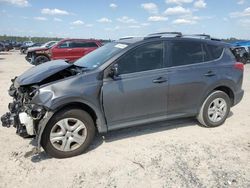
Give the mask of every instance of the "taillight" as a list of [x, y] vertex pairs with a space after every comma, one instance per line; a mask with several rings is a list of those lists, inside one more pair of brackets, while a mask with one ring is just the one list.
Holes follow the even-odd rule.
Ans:
[[239, 70], [244, 71], [244, 64], [240, 62], [236, 62], [234, 65], [234, 68]]

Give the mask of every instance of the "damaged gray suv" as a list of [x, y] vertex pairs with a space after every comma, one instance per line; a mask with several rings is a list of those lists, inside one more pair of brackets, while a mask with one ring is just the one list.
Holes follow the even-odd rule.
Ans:
[[97, 132], [102, 134], [112, 130], [159, 121], [187, 117], [196, 117], [202, 126], [209, 127], [215, 127], [223, 124], [229, 114], [230, 108], [240, 102], [243, 96], [242, 84], [244, 67], [242, 63], [237, 62], [230, 45], [207, 37], [185, 36], [180, 33], [159, 33], [149, 35], [143, 38], [124, 38], [106, 45], [76, 61], [73, 65], [61, 60], [45, 63], [28, 70], [13, 80], [8, 94], [13, 97], [13, 102], [9, 104], [9, 112], [1, 117], [2, 125], [6, 127], [14, 126], [21, 137], [35, 137], [38, 148], [42, 147], [50, 155], [57, 158], [70, 157], [81, 154], [88, 148]]

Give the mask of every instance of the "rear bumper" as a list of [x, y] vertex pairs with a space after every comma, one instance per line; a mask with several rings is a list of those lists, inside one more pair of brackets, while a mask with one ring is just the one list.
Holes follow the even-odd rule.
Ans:
[[242, 99], [244, 94], [244, 90], [240, 90], [239, 92], [235, 93], [234, 99], [234, 103], [233, 106], [237, 105]]

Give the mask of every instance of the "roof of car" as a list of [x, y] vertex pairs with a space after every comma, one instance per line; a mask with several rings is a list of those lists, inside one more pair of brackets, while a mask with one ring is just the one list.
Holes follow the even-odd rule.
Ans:
[[132, 44], [143, 40], [145, 38], [141, 37], [131, 37], [127, 38], [122, 38], [116, 41], [116, 42], [120, 42], [123, 43]]
[[93, 41], [98, 42], [101, 40], [93, 39], [86, 39], [72, 38], [67, 38], [60, 40], [63, 41], [69, 41], [69, 40], [71, 41], [75, 40], [84, 41]]
[[118, 40], [115, 42], [120, 43], [133, 44], [138, 42], [147, 41], [152, 41], [165, 39], [166, 40], [184, 40], [188, 41], [193, 40], [191, 41], [205, 42], [216, 45], [224, 46], [229, 47], [233, 46], [229, 43], [224, 42], [217, 39], [212, 39], [214, 38], [208, 39], [195, 38], [191, 36], [186, 35], [188, 36], [169, 37], [129, 37], [125, 38], [125, 37]]

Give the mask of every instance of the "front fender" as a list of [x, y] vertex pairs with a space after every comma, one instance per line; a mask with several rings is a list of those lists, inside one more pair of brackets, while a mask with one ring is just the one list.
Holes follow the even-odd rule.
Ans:
[[51, 106], [50, 111], [47, 112], [42, 120], [39, 122], [37, 136], [38, 148], [42, 147], [41, 146], [41, 139], [45, 128], [49, 121], [57, 111], [61, 109], [65, 106], [69, 104], [68, 101], [70, 101], [70, 103], [78, 103], [86, 105], [90, 107], [95, 113], [97, 117], [96, 123], [97, 127], [99, 133], [106, 133], [108, 129], [107, 130], [107, 125], [104, 117], [102, 112], [96, 107], [92, 104], [88, 102], [81, 99], [75, 100], [70, 99], [66, 100], [65, 99], [58, 103], [53, 103], [55, 104], [59, 104], [61, 105], [57, 105]]
[[43, 119], [41, 120], [40, 121], [38, 127], [38, 131], [36, 136], [37, 142], [37, 146], [40, 150], [41, 144], [41, 140], [43, 132], [47, 124], [51, 118], [54, 114], [52, 111], [48, 111], [45, 115]]
[[48, 113], [44, 120], [39, 123], [38, 143], [40, 146], [41, 136], [43, 133], [44, 129], [51, 118], [56, 112], [64, 107], [64, 106], [74, 104], [76, 103], [85, 105], [92, 109], [95, 113], [97, 117], [97, 122], [96, 120], [97, 128], [99, 133], [103, 133], [107, 132], [107, 127], [105, 118], [104, 113], [102, 109], [101, 98], [101, 94], [102, 80], [97, 80], [97, 74], [86, 74], [74, 76], [60, 80], [44, 86], [40, 88], [36, 95], [35, 95], [30, 103], [42, 106], [46, 109]]
[[50, 105], [50, 109], [54, 111], [55, 112], [61, 109], [65, 106], [71, 104], [79, 104], [86, 105], [92, 109], [95, 113], [97, 117], [97, 121], [96, 122], [97, 128], [99, 133], [106, 133], [108, 129], [107, 128], [106, 120], [105, 119], [104, 114], [101, 108], [88, 101], [81, 98], [71, 97], [73, 98], [63, 98], [59, 100], [57, 100], [51, 107]]

